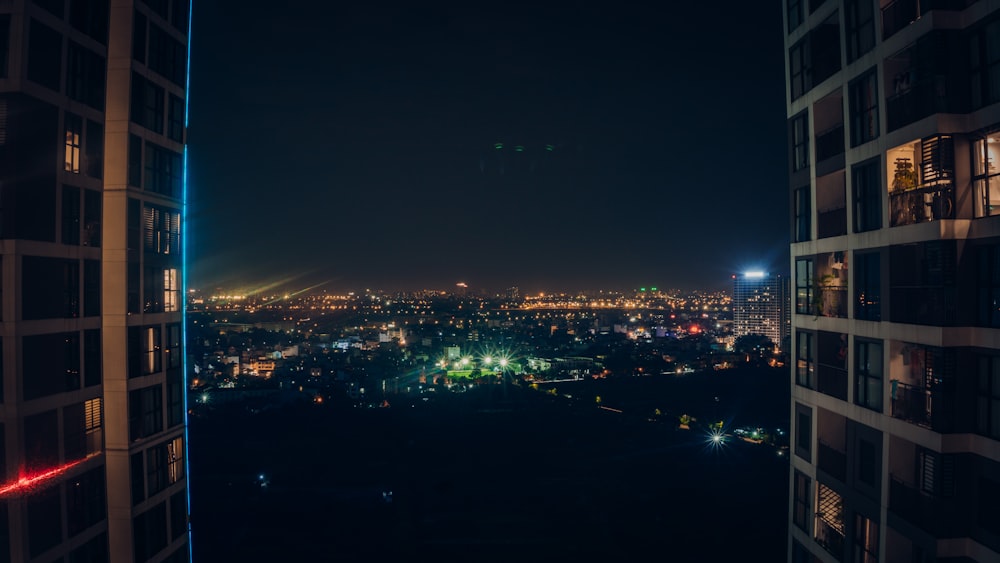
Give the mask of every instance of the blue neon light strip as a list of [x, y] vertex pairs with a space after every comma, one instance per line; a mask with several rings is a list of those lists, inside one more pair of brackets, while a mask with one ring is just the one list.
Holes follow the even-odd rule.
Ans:
[[[191, 515], [191, 483], [190, 458], [189, 454], [188, 395], [187, 328], [188, 268], [188, 222], [187, 218], [188, 190], [188, 147], [185, 139], [183, 154], [182, 191], [181, 214], [181, 246], [182, 260], [181, 271], [182, 318], [181, 333], [183, 354], [181, 360], [183, 373], [182, 380], [183, 389], [182, 396], [182, 401], [184, 412], [184, 458], [186, 479], [187, 513]], [[182, 0], [188, 2], [189, 8], [187, 30], [187, 52], [185, 86], [185, 106], [184, 117], [185, 135], [189, 120], [190, 80], [191, 40], [193, 8], [193, 0]], [[189, 517], [188, 528], [188, 560], [193, 562], [192, 536]]]

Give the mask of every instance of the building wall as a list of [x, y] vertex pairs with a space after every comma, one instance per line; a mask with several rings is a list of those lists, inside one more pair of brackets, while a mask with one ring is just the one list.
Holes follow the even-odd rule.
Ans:
[[792, 465], [790, 473], [789, 561], [1000, 561], [1000, 520], [991, 514], [1000, 497], [1000, 409], [993, 409], [1000, 382], [1000, 294], [995, 294], [999, 247], [1000, 185], [989, 191], [988, 171], [977, 172], [977, 154], [989, 153], [1000, 128], [1000, 90], [990, 85], [1000, 78], [989, 50], [1000, 44], [1000, 1], [947, 2], [784, 1], [789, 150], [792, 293]]
[[[148, 1], [14, 1], [0, 4], [0, 249], [2, 386], [0, 498], [0, 561], [106, 560], [121, 561], [189, 561], [182, 333], [180, 225], [183, 196], [188, 0]], [[38, 478], [30, 487], [23, 484], [27, 477]]]

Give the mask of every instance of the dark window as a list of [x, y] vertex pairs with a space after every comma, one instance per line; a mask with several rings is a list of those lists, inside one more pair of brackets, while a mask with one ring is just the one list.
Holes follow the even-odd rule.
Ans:
[[109, 17], [109, 7], [108, 0], [71, 0], [69, 15], [70, 25], [97, 41], [103, 45], [107, 44]]
[[60, 458], [58, 429], [58, 415], [56, 410], [50, 410], [34, 415], [24, 417], [24, 469], [26, 473], [33, 473], [40, 470], [47, 470], [57, 466]]
[[851, 146], [855, 147], [879, 137], [878, 89], [875, 68], [849, 83], [849, 97], [851, 132]]
[[856, 476], [859, 482], [870, 487], [875, 487], [878, 483], [878, 473], [880, 462], [877, 458], [877, 447], [871, 442], [860, 437], [857, 442], [857, 471]]
[[810, 505], [812, 501], [811, 484], [811, 479], [805, 474], [795, 469], [794, 475], [793, 508], [793, 523], [808, 535], [810, 532]]
[[143, 313], [158, 313], [164, 311], [164, 305], [163, 301], [164, 293], [164, 278], [163, 269], [159, 267], [154, 266], [144, 268], [144, 276], [142, 281], [143, 287]]
[[175, 29], [185, 34], [187, 34], [189, 20], [189, 0], [172, 0], [171, 13], [170, 20]]
[[62, 541], [62, 511], [60, 487], [50, 487], [27, 497], [28, 550], [31, 557], [35, 558]]
[[67, 515], [68, 535], [72, 537], [103, 520], [105, 516], [105, 505], [106, 501], [105, 488], [105, 472], [103, 466], [88, 471], [67, 482]]
[[143, 462], [144, 456], [143, 452], [138, 452], [130, 456], [131, 493], [132, 501], [132, 505], [134, 506], [145, 500], [145, 488], [144, 484], [145, 474], [144, 466]]
[[0, 78], [6, 78], [8, 74], [9, 45], [10, 29], [10, 14], [0, 14]]
[[183, 159], [182, 155], [150, 142], [145, 142], [145, 165], [144, 188], [149, 191], [173, 197], [180, 197], [182, 189]]
[[81, 163], [83, 140], [83, 121], [81, 117], [72, 113], [66, 112], [64, 115], [64, 171], [79, 175], [81, 171]]
[[168, 0], [139, 0], [144, 4], [155, 14], [159, 16], [164, 20], [168, 20]]
[[881, 198], [882, 194], [881, 183], [881, 173], [880, 158], [875, 158], [852, 167], [852, 181], [854, 204], [854, 232], [862, 232], [880, 229], [882, 224]]
[[101, 246], [102, 198], [101, 193], [93, 190], [84, 190], [83, 226], [82, 239], [82, 244], [85, 246], [97, 247]]
[[882, 412], [883, 394], [883, 346], [881, 341], [874, 341], [855, 339], [855, 403], [878, 412]]
[[130, 121], [158, 134], [162, 134], [165, 115], [165, 92], [163, 88], [146, 79], [139, 73], [133, 71], [132, 76], [130, 110]]
[[147, 497], [151, 497], [163, 490], [168, 486], [167, 472], [167, 451], [165, 443], [152, 446], [146, 450], [146, 475]]
[[60, 74], [62, 67], [62, 36], [56, 31], [32, 19], [30, 25], [29, 38], [27, 79], [57, 92], [60, 90]]
[[106, 532], [102, 532], [69, 554], [69, 563], [108, 563], [109, 559], [108, 540]]
[[787, 0], [787, 13], [788, 31], [789, 33], [798, 27], [803, 22], [803, 11], [802, 0]]
[[810, 163], [809, 146], [809, 136], [808, 113], [807, 111], [791, 119], [791, 143], [792, 153], [791, 157], [792, 161], [792, 172], [807, 169]]
[[184, 423], [184, 385], [180, 370], [176, 370], [167, 374], [167, 407], [168, 427], [172, 427]]
[[129, 392], [129, 404], [130, 440], [135, 441], [162, 431], [163, 427], [162, 392], [161, 386], [159, 384]]
[[1000, 439], [1000, 356], [992, 356], [984, 355], [979, 357], [977, 395], [976, 420], [976, 433], [995, 439]]
[[23, 256], [22, 261], [22, 319], [33, 320], [53, 318], [79, 318], [79, 300], [80, 296], [79, 277], [79, 262], [75, 260], [30, 256]]
[[167, 135], [170, 139], [179, 143], [183, 143], [184, 131], [184, 116], [185, 112], [184, 101], [182, 98], [169, 94], [168, 121], [168, 128]]
[[180, 324], [175, 323], [166, 325], [167, 333], [167, 368], [179, 368], [181, 365], [181, 328]]
[[789, 64], [791, 95], [793, 100], [799, 98], [812, 87], [811, 52], [809, 38], [808, 36], [799, 41], [789, 49]]
[[180, 491], [171, 495], [170, 502], [170, 510], [171, 538], [175, 540], [187, 533], [188, 521], [186, 491]]
[[56, 16], [60, 19], [62, 19], [65, 13], [65, 0], [32, 0], [34, 4], [42, 8]]
[[794, 225], [795, 230], [794, 237], [794, 242], [801, 242], [811, 240], [811, 220], [812, 210], [810, 192], [810, 186], [804, 186], [794, 189], [794, 208], [795, 212]]
[[88, 176], [99, 179], [103, 178], [104, 129], [102, 124], [88, 119], [86, 124], [85, 155], [85, 164], [84, 171]]
[[881, 269], [880, 252], [855, 252], [855, 286], [854, 290], [855, 318], [863, 320], [876, 321], [881, 321], [880, 297], [881, 293]]
[[84, 260], [83, 300], [84, 317], [95, 316], [101, 315], [101, 285], [100, 281], [101, 271], [101, 266], [99, 261], [95, 260]]
[[[941, 240], [891, 246], [889, 250], [889, 270], [892, 274], [889, 279], [890, 309], [889, 321], [936, 326], [954, 326], [956, 322], [957, 297], [957, 246], [955, 240]], [[969, 295], [970, 303], [974, 297]]]
[[969, 55], [971, 83], [971, 97], [972, 109], [978, 109], [984, 106], [1000, 101], [1000, 20], [995, 20], [975, 31], [971, 36], [969, 43], [970, 48]]
[[875, 21], [873, 4], [871, 0], [845, 0], [845, 31], [847, 47], [847, 62], [851, 63], [874, 47], [875, 41]]
[[63, 244], [72, 245], [80, 245], [80, 238], [81, 200], [81, 189], [73, 186], [63, 186], [62, 193], [62, 235], [61, 240]]
[[133, 59], [141, 63], [146, 63], [147, 34], [147, 18], [140, 11], [135, 10], [134, 14], [133, 29]]
[[149, 45], [147, 65], [153, 71], [180, 87], [185, 87], [187, 53], [184, 44], [170, 36], [171, 35], [154, 23], [150, 22], [148, 31]]
[[978, 301], [978, 322], [979, 326], [1000, 327], [1000, 245], [990, 245], [978, 248], [978, 281], [977, 285]]
[[796, 384], [808, 388], [815, 388], [815, 362], [813, 340], [813, 334], [808, 332], [801, 332], [797, 332], [796, 377]]
[[133, 518], [134, 559], [137, 563], [146, 562], [167, 546], [167, 525], [166, 502], [164, 501], [145, 512]]
[[817, 361], [817, 384], [816, 389], [822, 393], [835, 397], [843, 401], [847, 400], [849, 382], [847, 366], [847, 357], [848, 347], [846, 334], [823, 331], [818, 331], [816, 341], [817, 347], [816, 351]]
[[816, 312], [816, 308], [814, 304], [814, 266], [812, 258], [801, 258], [796, 260], [796, 313], [801, 314], [812, 314]]
[[1000, 512], [996, 508], [1000, 503], [1000, 482], [985, 476], [980, 476], [978, 483], [978, 493], [976, 496], [978, 509], [977, 520], [978, 525], [994, 535], [1000, 535]]
[[141, 138], [135, 135], [129, 134], [128, 165], [128, 185], [135, 187], [142, 187], [143, 162], [142, 147], [143, 143]]
[[811, 424], [812, 412], [809, 408], [796, 403], [795, 410], [795, 454], [799, 457], [807, 461], [811, 461], [812, 428]]
[[24, 399], [28, 400], [79, 389], [81, 385], [80, 376], [80, 338], [78, 332], [59, 333], [24, 336], [22, 340], [23, 384]]
[[83, 354], [84, 376], [84, 385], [88, 387], [100, 384], [102, 380], [102, 346], [100, 334], [100, 329], [88, 329], [83, 332]]
[[106, 63], [103, 57], [70, 40], [68, 45], [67, 54], [66, 94], [73, 100], [78, 101], [102, 112], [105, 104]]
[[856, 514], [855, 522], [854, 563], [878, 563], [879, 537], [878, 524], [874, 521], [859, 514]]

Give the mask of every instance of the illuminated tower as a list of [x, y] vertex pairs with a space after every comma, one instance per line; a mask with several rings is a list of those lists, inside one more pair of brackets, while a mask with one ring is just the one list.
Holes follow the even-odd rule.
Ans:
[[786, 307], [783, 302], [782, 280], [779, 276], [758, 271], [751, 271], [733, 276], [733, 297], [732, 301], [733, 317], [733, 335], [739, 337], [754, 334], [767, 336], [775, 346], [779, 346], [784, 333], [782, 328]]
[[183, 354], [181, 219], [184, 197], [189, 0], [13, 0], [0, 4], [0, 319], [3, 383], [0, 387], [0, 561], [189, 561]]
[[792, 245], [795, 309], [793, 317], [792, 438], [789, 521], [789, 560], [863, 562], [1000, 561], [1000, 291], [1000, 142], [1000, 3], [993, 0], [783, 0], [784, 10]]

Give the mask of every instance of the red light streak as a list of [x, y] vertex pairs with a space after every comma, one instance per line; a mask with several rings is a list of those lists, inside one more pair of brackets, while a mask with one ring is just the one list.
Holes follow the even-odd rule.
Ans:
[[99, 454], [95, 453], [80, 459], [66, 463], [57, 467], [32, 474], [22, 476], [16, 480], [0, 486], [0, 497], [10, 496], [28, 493], [32, 492], [43, 487], [46, 482], [58, 476], [63, 474], [72, 468]]

